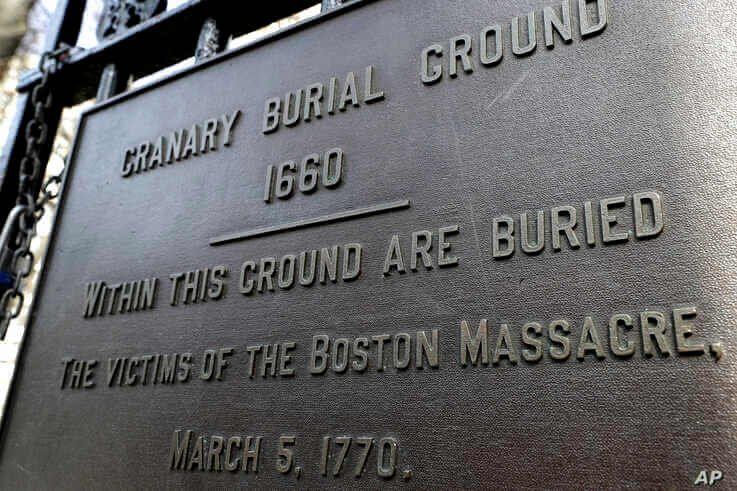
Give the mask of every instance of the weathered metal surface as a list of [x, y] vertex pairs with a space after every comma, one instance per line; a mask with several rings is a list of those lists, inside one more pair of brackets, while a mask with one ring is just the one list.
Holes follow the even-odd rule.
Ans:
[[[83, 117], [18, 381], [3, 433], [0, 488], [345, 487], [473, 488], [614, 487], [683, 488], [710, 482], [725, 488], [737, 487], [735, 320], [737, 273], [737, 226], [735, 222], [737, 87], [734, 76], [737, 42], [729, 28], [737, 19], [730, 1], [589, 2], [586, 15], [571, 1], [569, 34], [560, 1], [380, 0], [344, 9], [92, 109]], [[526, 36], [530, 17], [535, 21], [535, 47]], [[606, 4], [606, 24], [595, 12]]]

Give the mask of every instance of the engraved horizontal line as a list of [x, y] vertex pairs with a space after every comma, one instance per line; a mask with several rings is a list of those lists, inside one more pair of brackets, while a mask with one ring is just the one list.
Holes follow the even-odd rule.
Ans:
[[216, 246], [232, 242], [308, 227], [316, 225], [329, 223], [377, 214], [395, 210], [410, 208], [410, 200], [400, 200], [397, 201], [379, 204], [306, 219], [280, 225], [263, 227], [245, 231], [227, 234], [211, 238], [208, 243], [212, 246]]

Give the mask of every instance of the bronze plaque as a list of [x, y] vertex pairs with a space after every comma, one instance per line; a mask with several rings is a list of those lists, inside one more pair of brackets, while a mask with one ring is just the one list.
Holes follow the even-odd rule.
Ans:
[[56, 227], [3, 432], [0, 480], [2, 488], [377, 488], [502, 488], [737, 487], [736, 343], [737, 289], [737, 78], [737, 12], [729, 1], [603, 0], [381, 0], [350, 5], [88, 110], [80, 123]]

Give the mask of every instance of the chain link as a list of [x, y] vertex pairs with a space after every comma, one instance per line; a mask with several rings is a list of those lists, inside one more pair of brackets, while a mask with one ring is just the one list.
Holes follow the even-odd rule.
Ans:
[[34, 256], [30, 249], [36, 230], [37, 223], [45, 213], [45, 205], [58, 196], [61, 179], [61, 175], [52, 176], [42, 185], [38, 194], [38, 198], [34, 198], [34, 190], [40, 179], [43, 166], [40, 155], [41, 149], [49, 137], [49, 130], [46, 119], [46, 113], [53, 103], [51, 80], [69, 50], [69, 46], [64, 46], [57, 50], [43, 53], [38, 66], [42, 79], [31, 91], [31, 103], [33, 107], [33, 117], [25, 126], [26, 149], [24, 157], [20, 160], [18, 193], [16, 203], [25, 209], [19, 216], [14, 239], [0, 246], [10, 247], [14, 246], [12, 257], [8, 264], [12, 278], [12, 285], [0, 298], [0, 340], [4, 339], [10, 321], [20, 315], [25, 298], [22, 292], [22, 283], [32, 272]]

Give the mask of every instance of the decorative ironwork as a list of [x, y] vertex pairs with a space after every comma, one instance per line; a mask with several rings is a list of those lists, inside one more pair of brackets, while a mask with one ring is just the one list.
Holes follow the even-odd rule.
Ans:
[[322, 12], [326, 12], [335, 8], [339, 7], [345, 3], [345, 1], [343, 0], [322, 0], [322, 4], [321, 9]]
[[104, 8], [97, 31], [97, 37], [101, 40], [106, 39], [120, 34], [133, 27], [166, 10], [167, 0], [105, 0]]
[[215, 20], [211, 18], [207, 18], [203, 24], [198, 41], [195, 56], [195, 61], [200, 62], [213, 56], [224, 49], [227, 40], [223, 39], [224, 37]]

